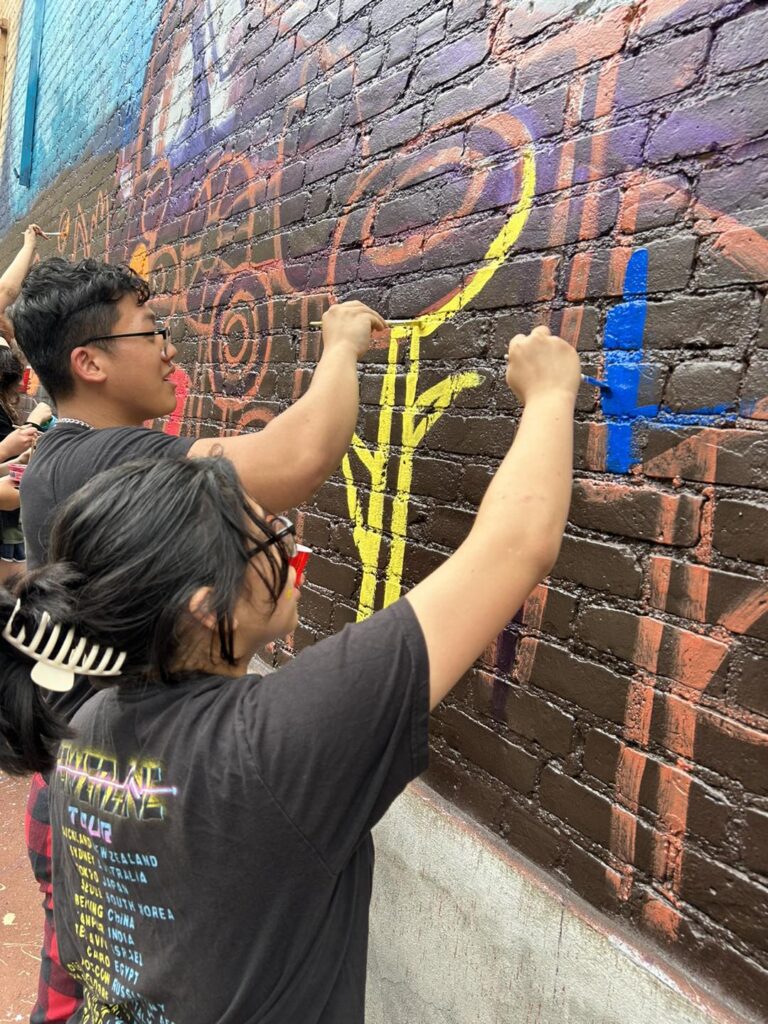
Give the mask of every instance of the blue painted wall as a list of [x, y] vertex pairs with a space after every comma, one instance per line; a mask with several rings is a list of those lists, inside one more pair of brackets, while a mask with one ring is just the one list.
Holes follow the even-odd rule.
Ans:
[[20, 164], [35, 3], [25, 0], [22, 11], [15, 71], [12, 87], [7, 143], [3, 163], [4, 188], [0, 197], [0, 232], [29, 209], [39, 192], [56, 179], [62, 170], [87, 156], [117, 149], [134, 136], [140, 105], [140, 98], [152, 44], [163, 5], [161, 0], [124, 0], [104, 8], [104, 17], [96, 18], [76, 0], [48, 0], [45, 15], [31, 183], [29, 189], [20, 185], [14, 173]]

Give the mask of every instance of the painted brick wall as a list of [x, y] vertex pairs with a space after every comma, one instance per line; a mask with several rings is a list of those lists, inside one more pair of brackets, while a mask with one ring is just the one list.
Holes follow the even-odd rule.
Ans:
[[[768, 9], [757, 3], [686, 0], [503, 3], [499, 0], [253, 0], [205, 0], [124, 6], [131, 16], [116, 19], [111, 6], [62, 0], [44, 39], [33, 190], [15, 184], [28, 59], [29, 0], [15, 21], [22, 29], [4, 133], [1, 260], [8, 262], [27, 219], [67, 231], [58, 251], [127, 260], [150, 277], [180, 350], [179, 403], [165, 430], [207, 434], [262, 425], [306, 388], [319, 347], [316, 320], [329, 296], [362, 298], [392, 317], [416, 317], [373, 352], [363, 367], [360, 431], [342, 469], [299, 516], [303, 540], [316, 550], [303, 600], [304, 623], [278, 660], [390, 600], [445, 559], [465, 535], [491, 473], [515, 433], [515, 408], [502, 383], [502, 357], [510, 335], [544, 321], [579, 345], [586, 371], [604, 375], [613, 387], [608, 400], [585, 388], [578, 401], [576, 482], [568, 532], [557, 568], [435, 717], [431, 784], [595, 905], [635, 925], [702, 977], [763, 1014], [768, 1012], [768, 693], [766, 681], [768, 481]], [[86, 40], [112, 57], [95, 66], [82, 58]]]

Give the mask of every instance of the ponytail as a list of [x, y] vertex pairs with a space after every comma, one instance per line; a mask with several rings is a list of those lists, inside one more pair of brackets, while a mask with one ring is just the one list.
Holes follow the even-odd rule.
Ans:
[[72, 570], [63, 565], [47, 566], [28, 575], [15, 585], [15, 593], [0, 587], [0, 769], [12, 775], [49, 771], [54, 766], [59, 742], [71, 734], [66, 723], [50, 705], [43, 690], [31, 680], [31, 674], [35, 661], [8, 642], [1, 634], [13, 613], [18, 597], [20, 605], [17, 615], [30, 636], [38, 627], [43, 612], [47, 611], [53, 620], [69, 624], [73, 614], [73, 597], [70, 588], [76, 578]]

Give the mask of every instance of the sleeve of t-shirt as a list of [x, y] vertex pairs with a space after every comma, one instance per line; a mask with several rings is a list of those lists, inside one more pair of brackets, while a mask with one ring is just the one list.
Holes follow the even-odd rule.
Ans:
[[241, 707], [241, 726], [262, 780], [283, 811], [333, 873], [342, 869], [359, 843], [411, 780], [426, 769], [428, 758], [429, 675], [428, 656], [423, 634], [410, 604], [403, 599], [364, 622], [352, 626], [302, 652], [292, 663], [252, 685], [245, 684]]

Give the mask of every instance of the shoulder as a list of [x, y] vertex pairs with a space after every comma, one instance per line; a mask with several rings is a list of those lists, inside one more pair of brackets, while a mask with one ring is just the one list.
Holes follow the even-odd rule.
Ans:
[[186, 455], [194, 442], [194, 438], [177, 438], [145, 427], [124, 427], [97, 429], [89, 429], [73, 424], [59, 424], [41, 438], [31, 464], [41, 468], [46, 464], [50, 465], [64, 463], [70, 469], [77, 469], [82, 464], [88, 471], [89, 475], [125, 461], [143, 457], [178, 457]]

